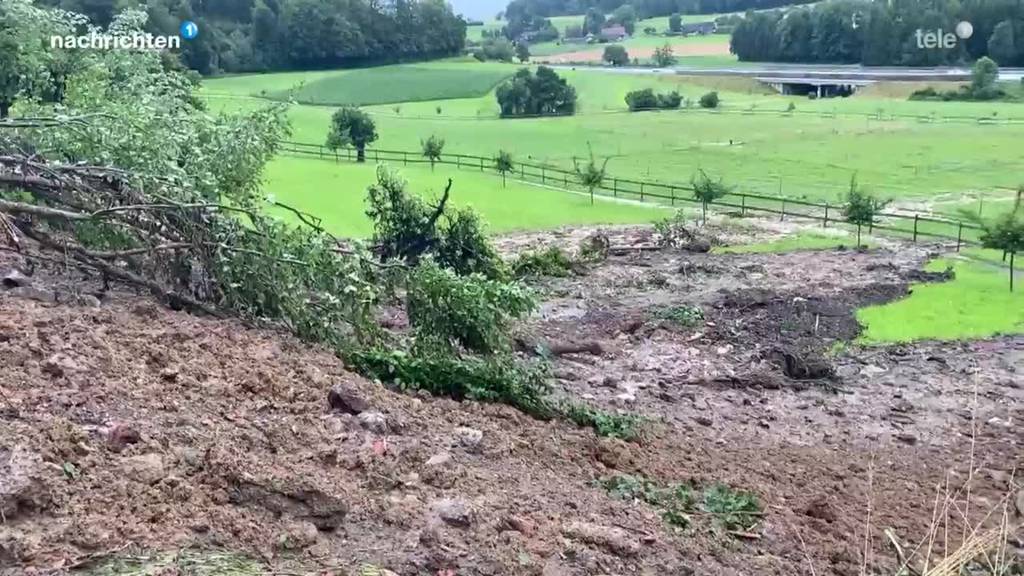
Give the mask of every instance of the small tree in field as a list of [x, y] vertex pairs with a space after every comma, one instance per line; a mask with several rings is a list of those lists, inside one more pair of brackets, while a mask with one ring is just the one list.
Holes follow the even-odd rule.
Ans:
[[870, 193], [860, 187], [855, 174], [851, 178], [850, 186], [846, 198], [846, 204], [843, 210], [843, 215], [846, 221], [857, 226], [857, 248], [861, 247], [862, 229], [864, 225], [872, 226], [876, 221], [878, 215], [888, 203], [877, 199]]
[[439, 161], [442, 155], [445, 144], [445, 140], [440, 138], [435, 135], [432, 135], [425, 140], [421, 140], [422, 154], [425, 157], [429, 160], [433, 172], [436, 162]]
[[1017, 198], [1013, 208], [1009, 213], [1003, 214], [990, 221], [984, 219], [978, 214], [970, 210], [961, 210], [962, 215], [983, 227], [983, 231], [980, 237], [983, 247], [1002, 251], [1004, 261], [1009, 260], [1009, 283], [1010, 291], [1014, 291], [1015, 257], [1016, 253], [1024, 251], [1024, 185], [1018, 188]]
[[605, 47], [605, 48], [602, 60], [607, 62], [617, 67], [629, 64], [630, 58], [626, 49], [620, 45], [610, 45]]
[[529, 60], [531, 56], [528, 44], [525, 42], [521, 41], [516, 44], [516, 56], [521, 63], [525, 63]]
[[333, 151], [347, 146], [353, 146], [357, 152], [357, 162], [365, 162], [365, 150], [366, 146], [376, 141], [378, 137], [374, 122], [368, 114], [354, 107], [343, 107], [333, 114], [326, 145]]
[[507, 174], [514, 170], [514, 162], [511, 153], [504, 150], [500, 150], [494, 161], [496, 170], [502, 175], [503, 187], [505, 187]]
[[720, 103], [720, 99], [717, 91], [711, 91], [701, 96], [699, 103], [702, 108], [713, 109], [718, 107]]
[[577, 177], [580, 184], [587, 188], [590, 196], [592, 206], [595, 202], [594, 193], [595, 189], [601, 187], [606, 176], [606, 167], [609, 160], [607, 157], [599, 167], [591, 149], [589, 163], [584, 166], [580, 165], [575, 157], [574, 160], [574, 166]]
[[731, 192], [731, 189], [723, 182], [721, 178], [715, 180], [711, 178], [701, 169], [698, 175], [695, 175], [691, 180], [695, 198], [701, 202], [703, 214], [703, 221], [706, 225], [708, 207], [716, 200], [725, 196]]
[[655, 49], [653, 57], [655, 64], [659, 67], [666, 67], [671, 66], [677, 63], [677, 59], [674, 54], [674, 52], [670, 44], [666, 42], [664, 45]]

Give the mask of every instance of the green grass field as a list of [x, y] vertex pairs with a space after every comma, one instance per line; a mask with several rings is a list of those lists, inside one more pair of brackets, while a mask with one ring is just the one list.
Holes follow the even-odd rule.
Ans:
[[[940, 271], [951, 265], [957, 274], [955, 280], [943, 283], [920, 284], [913, 287], [913, 292], [908, 298], [889, 304], [858, 310], [858, 319], [866, 327], [860, 341], [870, 344], [924, 340], [955, 340], [969, 338], [984, 338], [1002, 334], [1024, 333], [1024, 289], [1010, 293], [1006, 271], [991, 263], [963, 258], [950, 257], [934, 260], [926, 268], [930, 270]], [[1024, 283], [1024, 279], [1018, 278], [1018, 284]]]
[[[359, 88], [402, 103], [364, 107], [375, 117], [380, 137], [374, 148], [417, 151], [423, 138], [435, 134], [447, 140], [446, 152], [489, 156], [504, 148], [520, 160], [572, 168], [573, 158], [586, 157], [591, 149], [598, 158], [609, 158], [608, 171], [613, 176], [685, 184], [698, 169], [720, 177], [740, 191], [837, 202], [844, 195], [853, 172], [861, 184], [881, 196], [948, 214], [976, 204], [981, 194], [986, 215], [1010, 207], [1009, 195], [1024, 179], [1024, 156], [1005, 153], [1017, 149], [1024, 136], [1024, 124], [982, 125], [972, 119], [997, 117], [1024, 119], [1024, 103], [921, 102], [867, 95], [841, 99], [810, 100], [777, 95], [752, 80], [736, 78], [692, 78], [675, 75], [604, 74], [596, 70], [560, 70], [579, 93], [579, 111], [575, 117], [519, 120], [500, 120], [493, 92], [475, 97], [410, 102], [422, 87], [405, 81]], [[206, 81], [202, 91], [214, 112], [252, 109], [262, 105], [261, 92], [283, 91], [301, 82], [322, 86], [328, 99], [331, 85], [345, 92], [344, 78], [392, 74], [403, 66], [377, 69], [226, 77]], [[629, 113], [623, 100], [628, 91], [649, 87], [659, 91], [677, 90], [692, 101], [710, 89], [718, 89], [723, 101], [718, 111], [693, 108], [667, 112]], [[323, 144], [333, 106], [292, 105], [290, 112], [295, 141]], [[450, 73], [479, 77], [471, 83], [483, 85], [520, 68], [513, 65], [447, 60], [413, 66], [441, 77]], [[929, 121], [906, 118], [893, 119], [893, 115], [917, 115]], [[791, 102], [797, 107], [794, 113], [785, 112]]]
[[444, 68], [421, 66], [396, 66], [390, 67], [361, 69], [316, 79], [293, 90], [289, 89], [271, 93], [268, 97], [284, 100], [293, 99], [298, 103], [320, 105], [370, 105], [480, 97], [489, 93], [512, 72], [507, 68], [471, 68], [467, 66]]
[[[826, 234], [810, 231], [803, 231], [769, 242], [718, 247], [714, 249], [715, 253], [733, 254], [748, 253], [782, 253], [798, 251], [827, 250], [841, 247], [852, 248], [857, 244], [856, 235], [845, 231], [837, 231], [833, 228], [833, 233]], [[861, 240], [862, 245], [869, 247], [876, 245], [874, 241], [865, 236]]]
[[[389, 168], [397, 170], [408, 183], [408, 189], [431, 200], [442, 193], [448, 178], [452, 178], [451, 202], [457, 206], [470, 206], [483, 215], [493, 233], [532, 229], [551, 229], [566, 225], [646, 223], [671, 215], [671, 210], [602, 199], [592, 206], [588, 197], [509, 180], [504, 188], [500, 178], [494, 175], [440, 165], [433, 171], [426, 165], [403, 166], [395, 165]], [[371, 163], [361, 165], [302, 158], [280, 157], [268, 166], [265, 189], [280, 201], [321, 218], [331, 232], [348, 237], [367, 237], [372, 231], [365, 213], [366, 189], [376, 181], [376, 166]], [[287, 218], [292, 215], [282, 209], [280, 216]]]

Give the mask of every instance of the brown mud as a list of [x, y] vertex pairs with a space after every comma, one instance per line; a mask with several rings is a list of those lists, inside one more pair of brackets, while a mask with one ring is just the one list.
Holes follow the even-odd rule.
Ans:
[[[552, 358], [558, 393], [651, 418], [644, 439], [631, 443], [604, 439], [565, 422], [539, 422], [508, 407], [398, 394], [349, 373], [335, 355], [282, 334], [162, 309], [144, 297], [117, 292], [98, 299], [74, 293], [75, 279], [49, 278], [46, 283], [63, 287], [61, 303], [0, 289], [0, 574], [63, 571], [127, 549], [167, 550], [189, 546], [240, 551], [293, 572], [350, 574], [365, 561], [401, 574], [566, 575], [622, 574], [787, 575], [816, 574], [895, 574], [898, 560], [882, 531], [889, 528], [913, 549], [932, 523], [936, 487], [971, 482], [969, 518], [976, 521], [1011, 492], [1015, 473], [1024, 463], [1024, 337], [965, 343], [926, 343], [867, 348], [843, 343], [857, 336], [856, 307], [902, 297], [928, 255], [927, 247], [900, 248], [735, 255], [637, 250], [595, 266], [586, 276], [541, 280], [542, 311], [520, 328], [523, 335], [552, 342], [599, 342], [600, 349]], [[621, 473], [644, 475], [659, 482], [725, 483], [757, 493], [766, 512], [747, 538], [724, 535], [699, 522], [688, 531], [674, 531], [650, 505], [612, 499], [594, 480]], [[586, 230], [557, 236], [521, 235], [502, 241], [512, 251], [550, 241], [574, 247]], [[648, 245], [650, 231], [624, 227], [610, 232], [614, 246]], [[683, 327], [658, 312], [676, 306], [700, 307], [704, 319]], [[952, 519], [949, 545], [960, 543], [960, 520]], [[20, 263], [0, 258], [0, 268]]]

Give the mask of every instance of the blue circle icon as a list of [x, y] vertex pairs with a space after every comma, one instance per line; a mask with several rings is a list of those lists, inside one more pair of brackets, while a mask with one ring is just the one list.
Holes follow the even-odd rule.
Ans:
[[185, 39], [190, 40], [194, 39], [198, 36], [199, 32], [198, 26], [192, 21], [185, 21], [181, 24], [180, 31], [180, 36]]

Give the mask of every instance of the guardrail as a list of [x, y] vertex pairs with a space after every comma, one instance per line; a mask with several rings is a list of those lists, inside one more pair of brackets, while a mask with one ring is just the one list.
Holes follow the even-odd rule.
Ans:
[[[820, 203], [794, 198], [733, 191], [715, 202], [711, 206], [730, 208], [742, 216], [757, 213], [778, 215], [781, 221], [788, 217], [809, 219], [821, 222], [823, 227], [828, 227], [829, 223], [846, 224], [842, 216], [843, 204]], [[979, 245], [977, 239], [982, 228], [962, 221], [913, 212], [883, 212], [878, 215], [880, 221], [867, 227], [869, 233], [879, 230], [908, 236], [915, 242], [922, 238], [934, 238], [955, 241], [957, 252], [962, 246]], [[693, 194], [692, 185], [622, 178], [609, 175], [595, 192], [605, 196], [671, 205], [700, 204]], [[552, 165], [521, 162], [514, 162], [514, 169], [506, 175], [523, 181], [553, 186], [572, 191], [581, 189], [575, 171]], [[338, 162], [357, 162], [357, 153], [352, 147], [334, 151], [323, 145], [294, 142], [282, 142], [282, 152], [299, 156]], [[365, 151], [366, 161], [376, 163], [385, 162], [404, 165], [431, 163], [420, 151], [399, 151], [370, 148]], [[444, 154], [434, 163], [454, 166], [458, 168], [497, 174], [494, 158], [462, 154]]]

